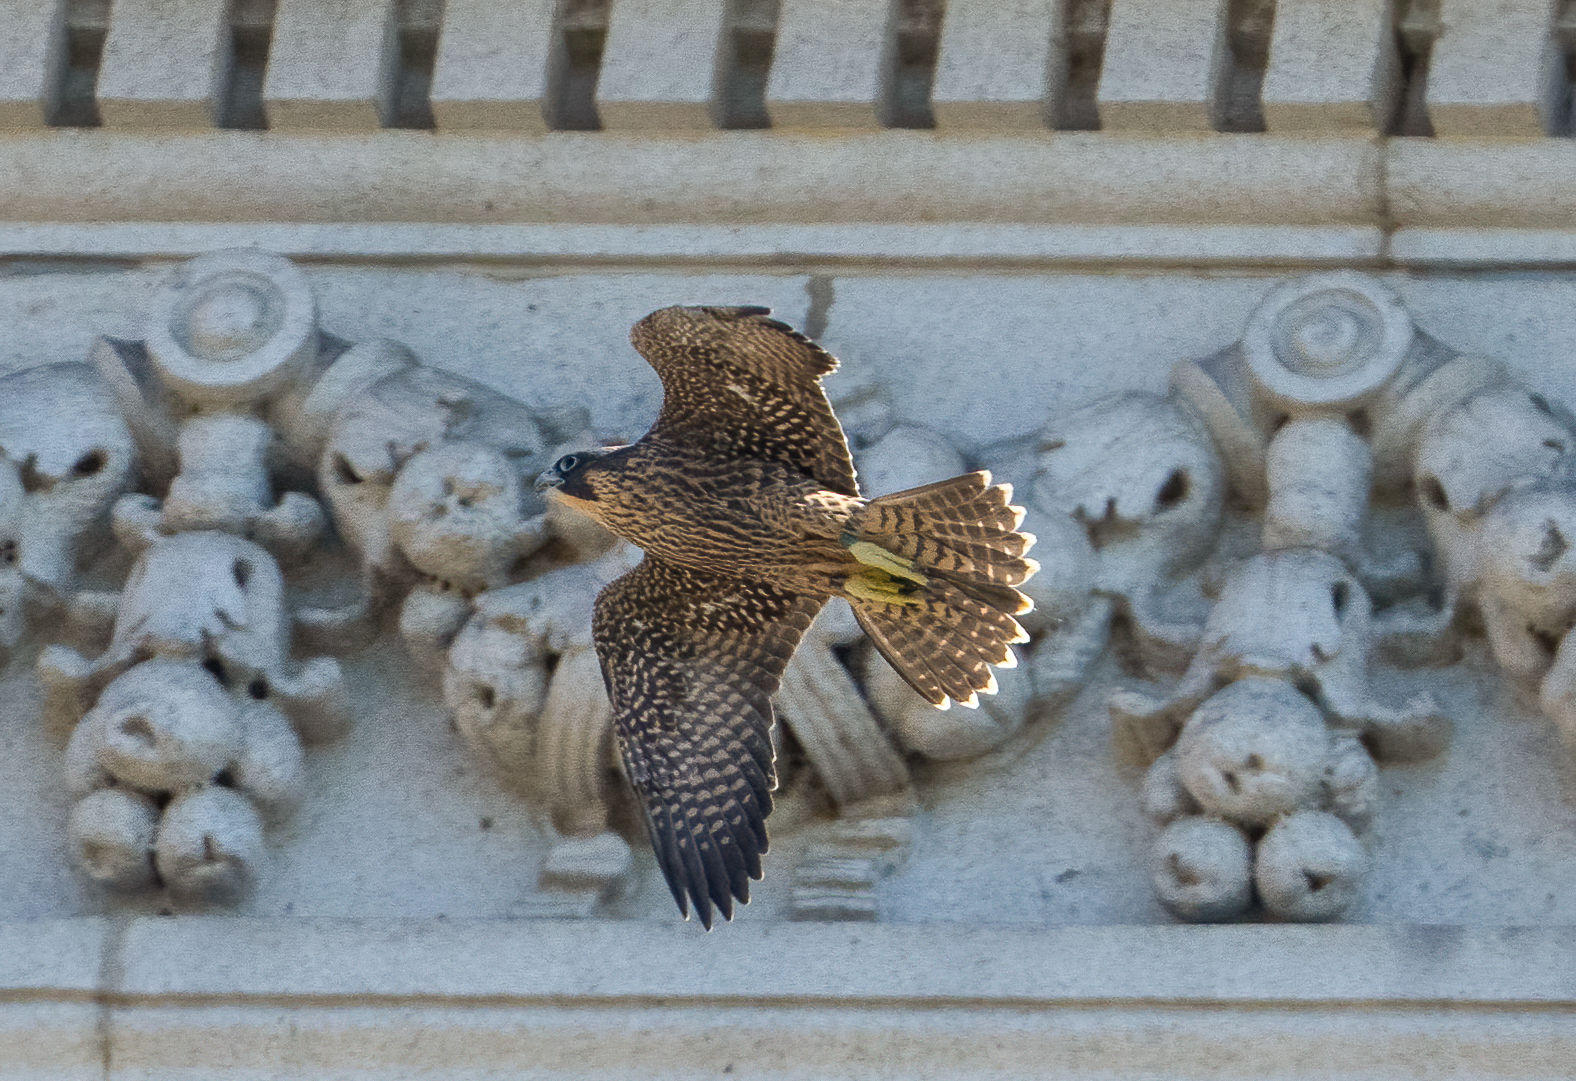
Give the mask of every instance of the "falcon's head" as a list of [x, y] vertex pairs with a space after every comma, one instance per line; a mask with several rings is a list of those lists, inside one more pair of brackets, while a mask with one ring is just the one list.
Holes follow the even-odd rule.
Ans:
[[560, 499], [575, 504], [597, 501], [596, 484], [596, 473], [605, 471], [596, 468], [622, 447], [614, 448], [582, 450], [562, 456], [548, 469], [539, 475], [535, 483], [535, 491], [548, 497]]

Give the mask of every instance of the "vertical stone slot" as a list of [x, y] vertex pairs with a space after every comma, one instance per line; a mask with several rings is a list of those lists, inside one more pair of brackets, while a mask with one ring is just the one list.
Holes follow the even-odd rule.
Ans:
[[774, 50], [781, 0], [731, 0], [728, 11], [726, 37], [719, 55], [719, 67], [715, 84], [714, 119], [718, 127], [729, 129], [762, 129], [772, 126], [765, 99]]
[[602, 126], [595, 98], [608, 25], [610, 0], [562, 0], [557, 14], [554, 49], [549, 64], [549, 94], [546, 111], [548, 126], [553, 130], [576, 131], [600, 131]]
[[944, 9], [944, 0], [894, 0], [888, 49], [889, 54], [882, 107], [882, 125], [892, 128], [930, 129], [935, 127], [932, 94]]
[[1551, 135], [1576, 136], [1576, 0], [1560, 0], [1555, 9], [1552, 33], [1560, 59], [1560, 66], [1556, 74], [1558, 81], [1556, 89], [1557, 100], [1555, 114], [1551, 119]]
[[1051, 126], [1058, 130], [1100, 130], [1097, 96], [1109, 23], [1111, 0], [1066, 0], [1064, 11], [1063, 57], [1060, 85], [1053, 85]]
[[1227, 22], [1220, 77], [1215, 104], [1215, 128], [1223, 132], [1259, 133], [1266, 130], [1262, 102], [1262, 89], [1268, 62], [1275, 12], [1275, 0], [1228, 0], [1225, 13]]
[[62, 58], [58, 68], [60, 82], [57, 95], [52, 95], [55, 103], [47, 122], [56, 127], [102, 127], [102, 120], [96, 96], [97, 83], [109, 22], [110, 0], [68, 0], [64, 15], [64, 31], [61, 37]]
[[1432, 49], [1441, 32], [1439, 0], [1397, 0], [1395, 12], [1396, 39], [1400, 61], [1400, 84], [1396, 110], [1386, 134], [1400, 136], [1433, 136], [1435, 132], [1427, 110], [1426, 91]]
[[230, 58], [215, 121], [220, 128], [244, 130], [267, 130], [268, 123], [262, 95], [272, 41], [277, 0], [231, 0], [227, 17], [229, 37]]
[[445, 0], [398, 0], [395, 11], [395, 47], [392, 96], [387, 128], [435, 131], [436, 125], [430, 97]]

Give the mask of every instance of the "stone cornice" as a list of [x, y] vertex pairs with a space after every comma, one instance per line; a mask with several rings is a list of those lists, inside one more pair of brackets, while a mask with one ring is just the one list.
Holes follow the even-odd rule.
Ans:
[[258, 244], [294, 257], [336, 260], [472, 260], [573, 265], [664, 263], [819, 266], [904, 264], [997, 267], [1148, 265], [1564, 266], [1576, 261], [1576, 143], [1560, 139], [1466, 141], [1249, 135], [1144, 136], [1069, 132], [959, 137], [904, 131], [823, 136], [774, 132], [717, 132], [675, 137], [565, 132], [538, 137], [441, 135], [394, 130], [346, 136], [229, 132], [167, 135], [54, 131], [0, 137], [0, 258], [177, 258], [224, 246]]
[[583, 1076], [587, 1068], [628, 1077], [715, 1072], [752, 1076], [792, 1067], [811, 1077], [853, 1074], [905, 1065], [917, 1075], [1168, 1076], [1262, 1076], [1284, 1066], [1331, 1076], [1406, 1077], [1422, 1066], [1488, 1078], [1560, 1075], [1573, 1053], [1569, 1009], [1576, 992], [1576, 939], [1569, 929], [1429, 927], [1079, 927], [1027, 930], [954, 926], [738, 925], [710, 935], [670, 922], [161, 919], [42, 920], [0, 925], [0, 994], [10, 1034], [0, 1044], [0, 1073], [41, 1076], [214, 1068], [265, 1070], [270, 1077], [393, 1077], [415, 1071], [524, 1070], [537, 1077]]
[[1161, 139], [1092, 133], [952, 138], [910, 131], [820, 135], [786, 132], [720, 131], [673, 136], [562, 132], [540, 137], [441, 135], [403, 131], [310, 134], [222, 132], [168, 135], [60, 130], [0, 137], [0, 212], [9, 220], [55, 221], [380, 222], [655, 224], [922, 223], [926, 222], [1079, 223], [1355, 224], [1374, 221], [1381, 210], [1381, 160], [1374, 142], [1363, 138], [1292, 138], [1203, 135]]

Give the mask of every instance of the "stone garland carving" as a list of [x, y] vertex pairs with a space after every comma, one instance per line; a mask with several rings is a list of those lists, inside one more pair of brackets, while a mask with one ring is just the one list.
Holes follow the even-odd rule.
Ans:
[[299, 558], [319, 540], [325, 520], [314, 498], [298, 491], [273, 499], [281, 447], [263, 414], [321, 370], [334, 352], [318, 333], [314, 303], [302, 276], [283, 260], [245, 251], [206, 256], [177, 269], [157, 295], [146, 341], [98, 341], [89, 358], [134, 439], [143, 486], [166, 493], [124, 492], [111, 508], [112, 534], [136, 559], [120, 592], [95, 598], [94, 612], [114, 614], [110, 645], [91, 661], [65, 644], [47, 647], [36, 662], [48, 722], [73, 729], [67, 751], [67, 785], [77, 800], [68, 829], [79, 863], [94, 879], [126, 889], [165, 884], [174, 895], [212, 901], [234, 898], [254, 876], [263, 851], [263, 819], [287, 814], [301, 794], [302, 738], [333, 738], [348, 724], [337, 661], [322, 656], [299, 665], [289, 659], [291, 624], [277, 557]]
[[[5, 452], [26, 455], [11, 469], [14, 568], [4, 586], [25, 597], [45, 596], [89, 637], [112, 620], [108, 646], [91, 660], [66, 644], [50, 645], [37, 660], [46, 718], [69, 735], [66, 784], [76, 798], [68, 830], [79, 863], [93, 879], [125, 889], [166, 886], [175, 897], [220, 902], [236, 899], [258, 872], [265, 823], [288, 814], [301, 795], [303, 744], [337, 738], [351, 721], [338, 662], [328, 655], [292, 660], [292, 641], [349, 644], [374, 632], [374, 617], [404, 590], [400, 626], [415, 648], [446, 645], [477, 592], [499, 584], [549, 539], [526, 481], [544, 466], [558, 440], [585, 428], [583, 411], [541, 416], [479, 384], [419, 364], [406, 348], [391, 342], [346, 343], [318, 329], [315, 301], [302, 273], [286, 260], [249, 250], [207, 255], [178, 267], [158, 291], [145, 341], [98, 341], [88, 364], [13, 375]], [[329, 518], [363, 567], [361, 595], [338, 606], [295, 603], [280, 565], [299, 567], [321, 549]], [[113, 539], [134, 561], [120, 591], [72, 591], [73, 541], [96, 533], [102, 546]]]
[[[1513, 380], [1499, 361], [1458, 354], [1419, 330], [1385, 288], [1358, 274], [1326, 274], [1282, 284], [1259, 306], [1240, 343], [1174, 370], [1171, 395], [1121, 394], [1062, 416], [1038, 436], [963, 455], [932, 431], [898, 422], [878, 386], [858, 383], [837, 403], [869, 490], [901, 489], [980, 464], [1017, 483], [1047, 570], [1032, 582], [1036, 641], [980, 711], [935, 712], [871, 658], [855, 627], [835, 605], [815, 624], [785, 678], [779, 706], [801, 769], [838, 813], [810, 830], [789, 880], [791, 918], [875, 919], [877, 883], [904, 857], [917, 805], [910, 759], [963, 760], [1003, 746], [1033, 717], [1066, 702], [1111, 642], [1150, 672], [1181, 672], [1165, 697], [1119, 692], [1108, 702], [1118, 746], [1148, 762], [1141, 802], [1160, 828], [1152, 853], [1156, 895], [1180, 918], [1216, 921], [1260, 908], [1283, 919], [1334, 919], [1358, 897], [1368, 855], [1359, 837], [1377, 809], [1377, 764], [1434, 756], [1449, 742], [1449, 722], [1431, 700], [1381, 704], [1368, 691], [1369, 663], [1450, 664], [1475, 612], [1502, 669], [1535, 685], [1544, 711], [1576, 740], [1576, 576], [1572, 417]], [[260, 870], [267, 827], [301, 798], [304, 745], [339, 737], [352, 720], [336, 659], [326, 654], [370, 639], [391, 611], [408, 648], [435, 667], [460, 734], [539, 804], [551, 826], [536, 908], [544, 914], [590, 914], [625, 887], [638, 866], [612, 777], [608, 712], [588, 628], [592, 597], [639, 555], [582, 520], [545, 511], [528, 484], [562, 444], [586, 442], [584, 410], [539, 411], [418, 360], [397, 342], [347, 343], [321, 330], [307, 281], [286, 259], [234, 250], [181, 265], [159, 290], [144, 341], [99, 340], [85, 364], [51, 364], [5, 377], [0, 404], [0, 646], [16, 651], [32, 627], [64, 629], [37, 658], [46, 721], [67, 733], [68, 835], [85, 873], [109, 885], [205, 901], [233, 901]], [[1441, 580], [1431, 581], [1419, 552], [1371, 552], [1366, 525], [1412, 501], [1426, 528]], [[340, 542], [359, 570], [353, 596], [321, 597], [295, 578]], [[118, 590], [93, 576], [128, 563]]]
[[1567, 742], [1576, 745], [1576, 649], [1568, 632], [1576, 618], [1576, 561], [1571, 554], [1571, 538], [1576, 537], [1575, 421], [1568, 412], [1520, 384], [1494, 362], [1483, 361], [1481, 382], [1420, 426], [1414, 469], [1418, 503], [1442, 567], [1444, 602], [1435, 614], [1419, 604], [1397, 612], [1388, 629], [1398, 656], [1444, 663], [1456, 659], [1464, 612], [1477, 612], [1493, 657], [1504, 671], [1535, 689], [1540, 706]]
[[[1184, 920], [1226, 920], [1254, 909], [1290, 920], [1336, 919], [1358, 898], [1369, 856], [1358, 837], [1376, 812], [1378, 763], [1431, 758], [1447, 746], [1451, 723], [1427, 695], [1400, 705], [1380, 704], [1367, 689], [1367, 667], [1377, 654], [1406, 664], [1453, 661], [1464, 608], [1478, 610], [1499, 665], [1518, 678], [1539, 680], [1542, 708], [1568, 732], [1576, 718], [1565, 632], [1576, 616], [1576, 579], [1569, 556], [1572, 424], [1569, 416], [1514, 381], [1500, 362], [1455, 352], [1416, 328], [1389, 290], [1362, 275], [1336, 272], [1283, 283], [1255, 311], [1241, 341], [1206, 359], [1176, 366], [1170, 396], [1119, 395], [1073, 414], [1048, 432], [1034, 489], [1037, 509], [1083, 527], [1098, 570], [1081, 622], [1084, 639], [1104, 637], [1113, 610], [1131, 622], [1134, 651], [1153, 670], [1190, 653], [1180, 681], [1164, 700], [1121, 691], [1108, 702], [1118, 746], [1150, 764], [1142, 788], [1143, 809], [1162, 828], [1151, 852], [1152, 880], [1161, 903]], [[1193, 629], [1154, 614], [1155, 588], [1203, 560], [1224, 494], [1257, 516], [1257, 543], [1210, 575], [1214, 604]], [[1415, 499], [1443, 572], [1444, 606], [1431, 607], [1421, 551], [1375, 554], [1365, 544], [1370, 513], [1393, 514], [1408, 495]], [[1076, 638], [1058, 651], [1087, 657]], [[1216, 557], [1233, 548], [1228, 530]]]
[[638, 562], [639, 552], [585, 520], [550, 508], [566, 562], [531, 579], [482, 594], [448, 650], [442, 679], [444, 700], [466, 741], [546, 812], [550, 828], [550, 850], [539, 877], [537, 909], [545, 914], [586, 915], [626, 886], [633, 865], [632, 849], [611, 825], [612, 709], [607, 701], [591, 637], [589, 608], [602, 587]]
[[420, 366], [412, 358], [397, 371], [369, 381], [344, 399], [329, 421], [317, 471], [318, 483], [340, 532], [361, 561], [363, 584], [360, 599], [336, 610], [314, 609], [301, 613], [315, 630], [339, 636], [351, 627], [369, 633], [380, 608], [403, 592], [398, 624], [407, 643], [436, 661], [470, 613], [470, 598], [520, 577], [532, 557], [552, 539], [531, 481], [558, 446], [587, 439], [588, 417], [582, 408], [537, 412], [494, 390], [444, 370]]
[[114, 396], [88, 364], [66, 363], [29, 368], [0, 379], [0, 512], [0, 645], [8, 653], [19, 645], [29, 626], [63, 616], [75, 605], [92, 603], [79, 590], [77, 563], [90, 555], [89, 536], [112, 502], [129, 484], [135, 456], [132, 434], [116, 408]]
[[[838, 815], [829, 826], [816, 832], [792, 870], [791, 913], [798, 919], [877, 919], [876, 885], [904, 860], [918, 807], [908, 757], [942, 761], [972, 758], [1001, 745], [1024, 725], [1035, 696], [1028, 666], [1000, 673], [998, 694], [982, 697], [979, 709], [937, 711], [872, 651], [846, 606], [834, 603], [822, 611], [789, 665], [778, 700], [779, 712]], [[938, 433], [894, 418], [886, 394], [874, 384], [853, 382], [832, 391], [866, 492], [898, 491], [964, 473], [972, 464]]]

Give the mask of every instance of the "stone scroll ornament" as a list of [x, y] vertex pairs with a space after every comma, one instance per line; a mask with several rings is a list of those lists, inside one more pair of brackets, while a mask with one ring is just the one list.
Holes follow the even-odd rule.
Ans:
[[[46, 720], [66, 734], [66, 783], [75, 800], [67, 830], [78, 863], [90, 878], [122, 890], [163, 890], [179, 902], [230, 903], [242, 897], [264, 863], [266, 827], [289, 814], [303, 793], [303, 746], [340, 737], [352, 721], [339, 664], [331, 655], [295, 657], [293, 643], [346, 646], [371, 636], [383, 611], [401, 602], [400, 626], [417, 646], [452, 637], [477, 592], [508, 583], [518, 564], [547, 542], [540, 503], [522, 481], [541, 470], [560, 436], [579, 435], [583, 411], [541, 416], [477, 383], [420, 364], [407, 348], [391, 341], [347, 342], [321, 330], [306, 277], [286, 259], [249, 249], [205, 255], [175, 268], [155, 295], [145, 339], [97, 341], [86, 365], [56, 365], [11, 375], [0, 421], [10, 557], [0, 572], [0, 631], [10, 647], [43, 606], [65, 616], [80, 640], [108, 640], [91, 658], [64, 643], [47, 646], [37, 659]], [[335, 559], [335, 531], [361, 568], [359, 595], [330, 605], [290, 578], [317, 557]], [[77, 589], [74, 568], [84, 555], [118, 546], [130, 567], [118, 589]]]
[[[1432, 758], [1448, 746], [1451, 723], [1428, 695], [1398, 704], [1380, 702], [1368, 689], [1368, 665], [1377, 658], [1404, 664], [1448, 663], [1456, 658], [1466, 608], [1478, 611], [1493, 655], [1506, 673], [1535, 684], [1544, 710], [1569, 736], [1576, 728], [1576, 647], [1565, 648], [1576, 611], [1576, 564], [1568, 539], [1576, 528], [1570, 415], [1517, 382], [1499, 361], [1458, 353], [1415, 327], [1396, 297], [1377, 281], [1351, 272], [1293, 280], [1273, 289], [1252, 316], [1242, 340], [1203, 360], [1178, 364], [1169, 397], [1109, 399], [1067, 419], [1042, 451], [1043, 503], [1058, 503], [1064, 519], [1082, 526], [1101, 566], [1109, 549], [1157, 543], [1183, 565], [1196, 564], [1208, 532], [1203, 514], [1168, 530], [1156, 524], [1204, 486], [1214, 507], [1217, 478], [1257, 536], [1235, 553], [1227, 530], [1215, 550], [1211, 606], [1191, 635], [1147, 609], [1141, 575], [1100, 581], [1096, 614], [1115, 606], [1133, 621], [1138, 654], [1160, 670], [1192, 641], [1178, 685], [1163, 699], [1125, 690], [1108, 701], [1118, 745], [1150, 764], [1142, 788], [1143, 808], [1160, 828], [1151, 851], [1152, 880], [1160, 902], [1183, 920], [1226, 920], [1256, 911], [1287, 920], [1337, 919], [1359, 904], [1370, 856], [1360, 837], [1378, 809], [1378, 765]], [[1375, 515], [1421, 514], [1433, 550], [1370, 551], [1364, 526]], [[1197, 458], [1198, 439], [1161, 439], [1165, 452], [1138, 465], [1122, 452], [1144, 428], [1206, 432], [1216, 465]], [[1150, 505], [1129, 509], [1127, 473], [1170, 469]], [[1153, 551], [1139, 567], [1151, 573], [1165, 562]], [[1104, 486], [1086, 478], [1102, 468], [1117, 479]], [[1119, 421], [1096, 429], [1088, 417]]]

